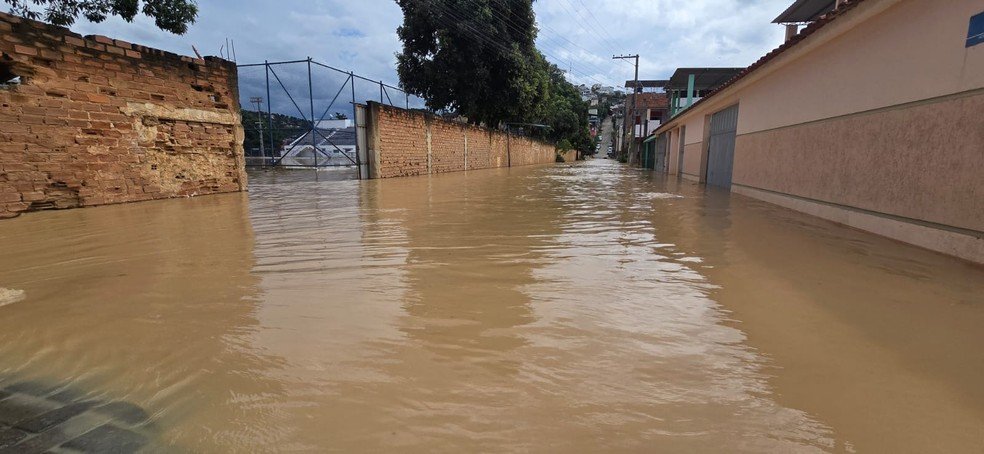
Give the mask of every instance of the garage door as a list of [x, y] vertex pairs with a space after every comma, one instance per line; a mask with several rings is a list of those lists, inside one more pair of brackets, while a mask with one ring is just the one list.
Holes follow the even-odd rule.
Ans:
[[658, 136], [655, 142], [655, 157], [654, 162], [651, 168], [658, 171], [666, 171], [666, 164], [667, 134], [664, 132]]
[[706, 179], [707, 184], [726, 188], [730, 188], [731, 184], [735, 145], [738, 114], [738, 104], [711, 115], [711, 119], [707, 171]]

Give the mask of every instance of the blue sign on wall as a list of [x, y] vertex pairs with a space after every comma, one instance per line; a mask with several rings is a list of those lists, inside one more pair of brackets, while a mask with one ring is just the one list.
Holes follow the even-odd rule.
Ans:
[[966, 47], [970, 47], [984, 42], [984, 12], [971, 17], [969, 26], [968, 35], [966, 43]]

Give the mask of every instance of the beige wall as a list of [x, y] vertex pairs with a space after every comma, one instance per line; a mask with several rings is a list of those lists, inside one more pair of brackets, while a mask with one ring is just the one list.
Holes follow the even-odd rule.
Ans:
[[[984, 45], [964, 48], [970, 16], [984, 11], [982, 0], [869, 0], [828, 26], [850, 29], [744, 89], [740, 95], [742, 113], [739, 120], [738, 135], [932, 98], [984, 87]], [[861, 24], [850, 24], [852, 16], [864, 15], [862, 9], [875, 9], [880, 3], [893, 5]], [[802, 45], [819, 36], [810, 36]]]
[[703, 141], [705, 117], [702, 115], [691, 115], [686, 118], [674, 122], [676, 126], [682, 125], [686, 125], [686, 133], [684, 139], [685, 146], [684, 153], [684, 160], [682, 168], [682, 176], [692, 180], [702, 180]]
[[[685, 145], [684, 159], [683, 172], [684, 176], [688, 176], [696, 178], [701, 178], [701, 164], [702, 142], [693, 143]], [[689, 127], [688, 129], [688, 136], [689, 134]]]
[[679, 128], [668, 131], [668, 142], [667, 157], [668, 174], [673, 175], [678, 173], [678, 168], [677, 155], [679, 144]]
[[668, 124], [668, 129], [687, 124], [684, 172], [692, 179], [700, 177], [706, 116], [736, 102], [741, 103], [733, 175], [734, 191], [797, 209], [821, 206], [808, 212], [853, 226], [982, 263], [984, 255], [953, 251], [980, 251], [984, 226], [984, 55], [984, 45], [964, 48], [969, 18], [984, 10], [981, 0], [867, 0], [730, 87]]
[[984, 121], [980, 116], [984, 109], [984, 89], [979, 94], [930, 103], [907, 106], [738, 136], [733, 177], [734, 183], [877, 212], [961, 228], [984, 231]]

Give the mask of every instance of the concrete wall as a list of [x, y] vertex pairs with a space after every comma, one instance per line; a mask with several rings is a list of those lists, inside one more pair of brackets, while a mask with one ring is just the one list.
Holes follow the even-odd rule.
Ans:
[[554, 145], [523, 137], [509, 136], [504, 132], [446, 120], [433, 115], [370, 102], [368, 106], [368, 148], [369, 174], [371, 178], [385, 178], [503, 167], [555, 163], [557, 152]]
[[984, 10], [979, 0], [865, 0], [728, 88], [675, 119], [669, 127], [687, 124], [684, 177], [703, 180], [704, 130], [708, 116], [737, 101], [740, 105], [732, 191], [741, 193], [973, 261], [984, 263], [984, 126], [980, 114], [984, 109], [984, 45], [964, 48], [969, 18]]
[[64, 29], [0, 13], [0, 65], [21, 76], [22, 84], [0, 87], [0, 218], [38, 209], [66, 208], [245, 190], [246, 180], [243, 157], [236, 68], [234, 64], [215, 58], [196, 60], [100, 36], [83, 37]]
[[[741, 95], [742, 111], [738, 127], [738, 135], [931, 99], [984, 87], [984, 49], [981, 45], [965, 49], [969, 18], [984, 11], [984, 3], [978, 0], [867, 0], [820, 31], [843, 32], [835, 36], [810, 36], [802, 45], [815, 38], [829, 38], [827, 42], [747, 87]], [[867, 13], [871, 18], [852, 24], [856, 19], [864, 19]]]

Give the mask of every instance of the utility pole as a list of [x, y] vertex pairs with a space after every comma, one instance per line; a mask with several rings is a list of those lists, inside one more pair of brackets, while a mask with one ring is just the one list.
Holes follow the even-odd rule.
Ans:
[[632, 138], [627, 148], [627, 162], [634, 154], [636, 124], [635, 123], [636, 101], [639, 85], [638, 71], [639, 67], [639, 54], [635, 55], [623, 55], [613, 56], [613, 59], [621, 59], [625, 60], [634, 59], [635, 72], [634, 79], [634, 83], [632, 89], [632, 99], [631, 97], [632, 107], [630, 111], [626, 105], [626, 117], [623, 121], [623, 124], [628, 124], [631, 116]]
[[263, 126], [261, 110], [261, 105], [263, 102], [263, 97], [251, 97], [250, 100], [251, 103], [256, 105], [257, 119], [257, 125], [259, 130], [260, 138], [260, 146], [261, 158], [265, 158], [264, 144], [263, 137]]

